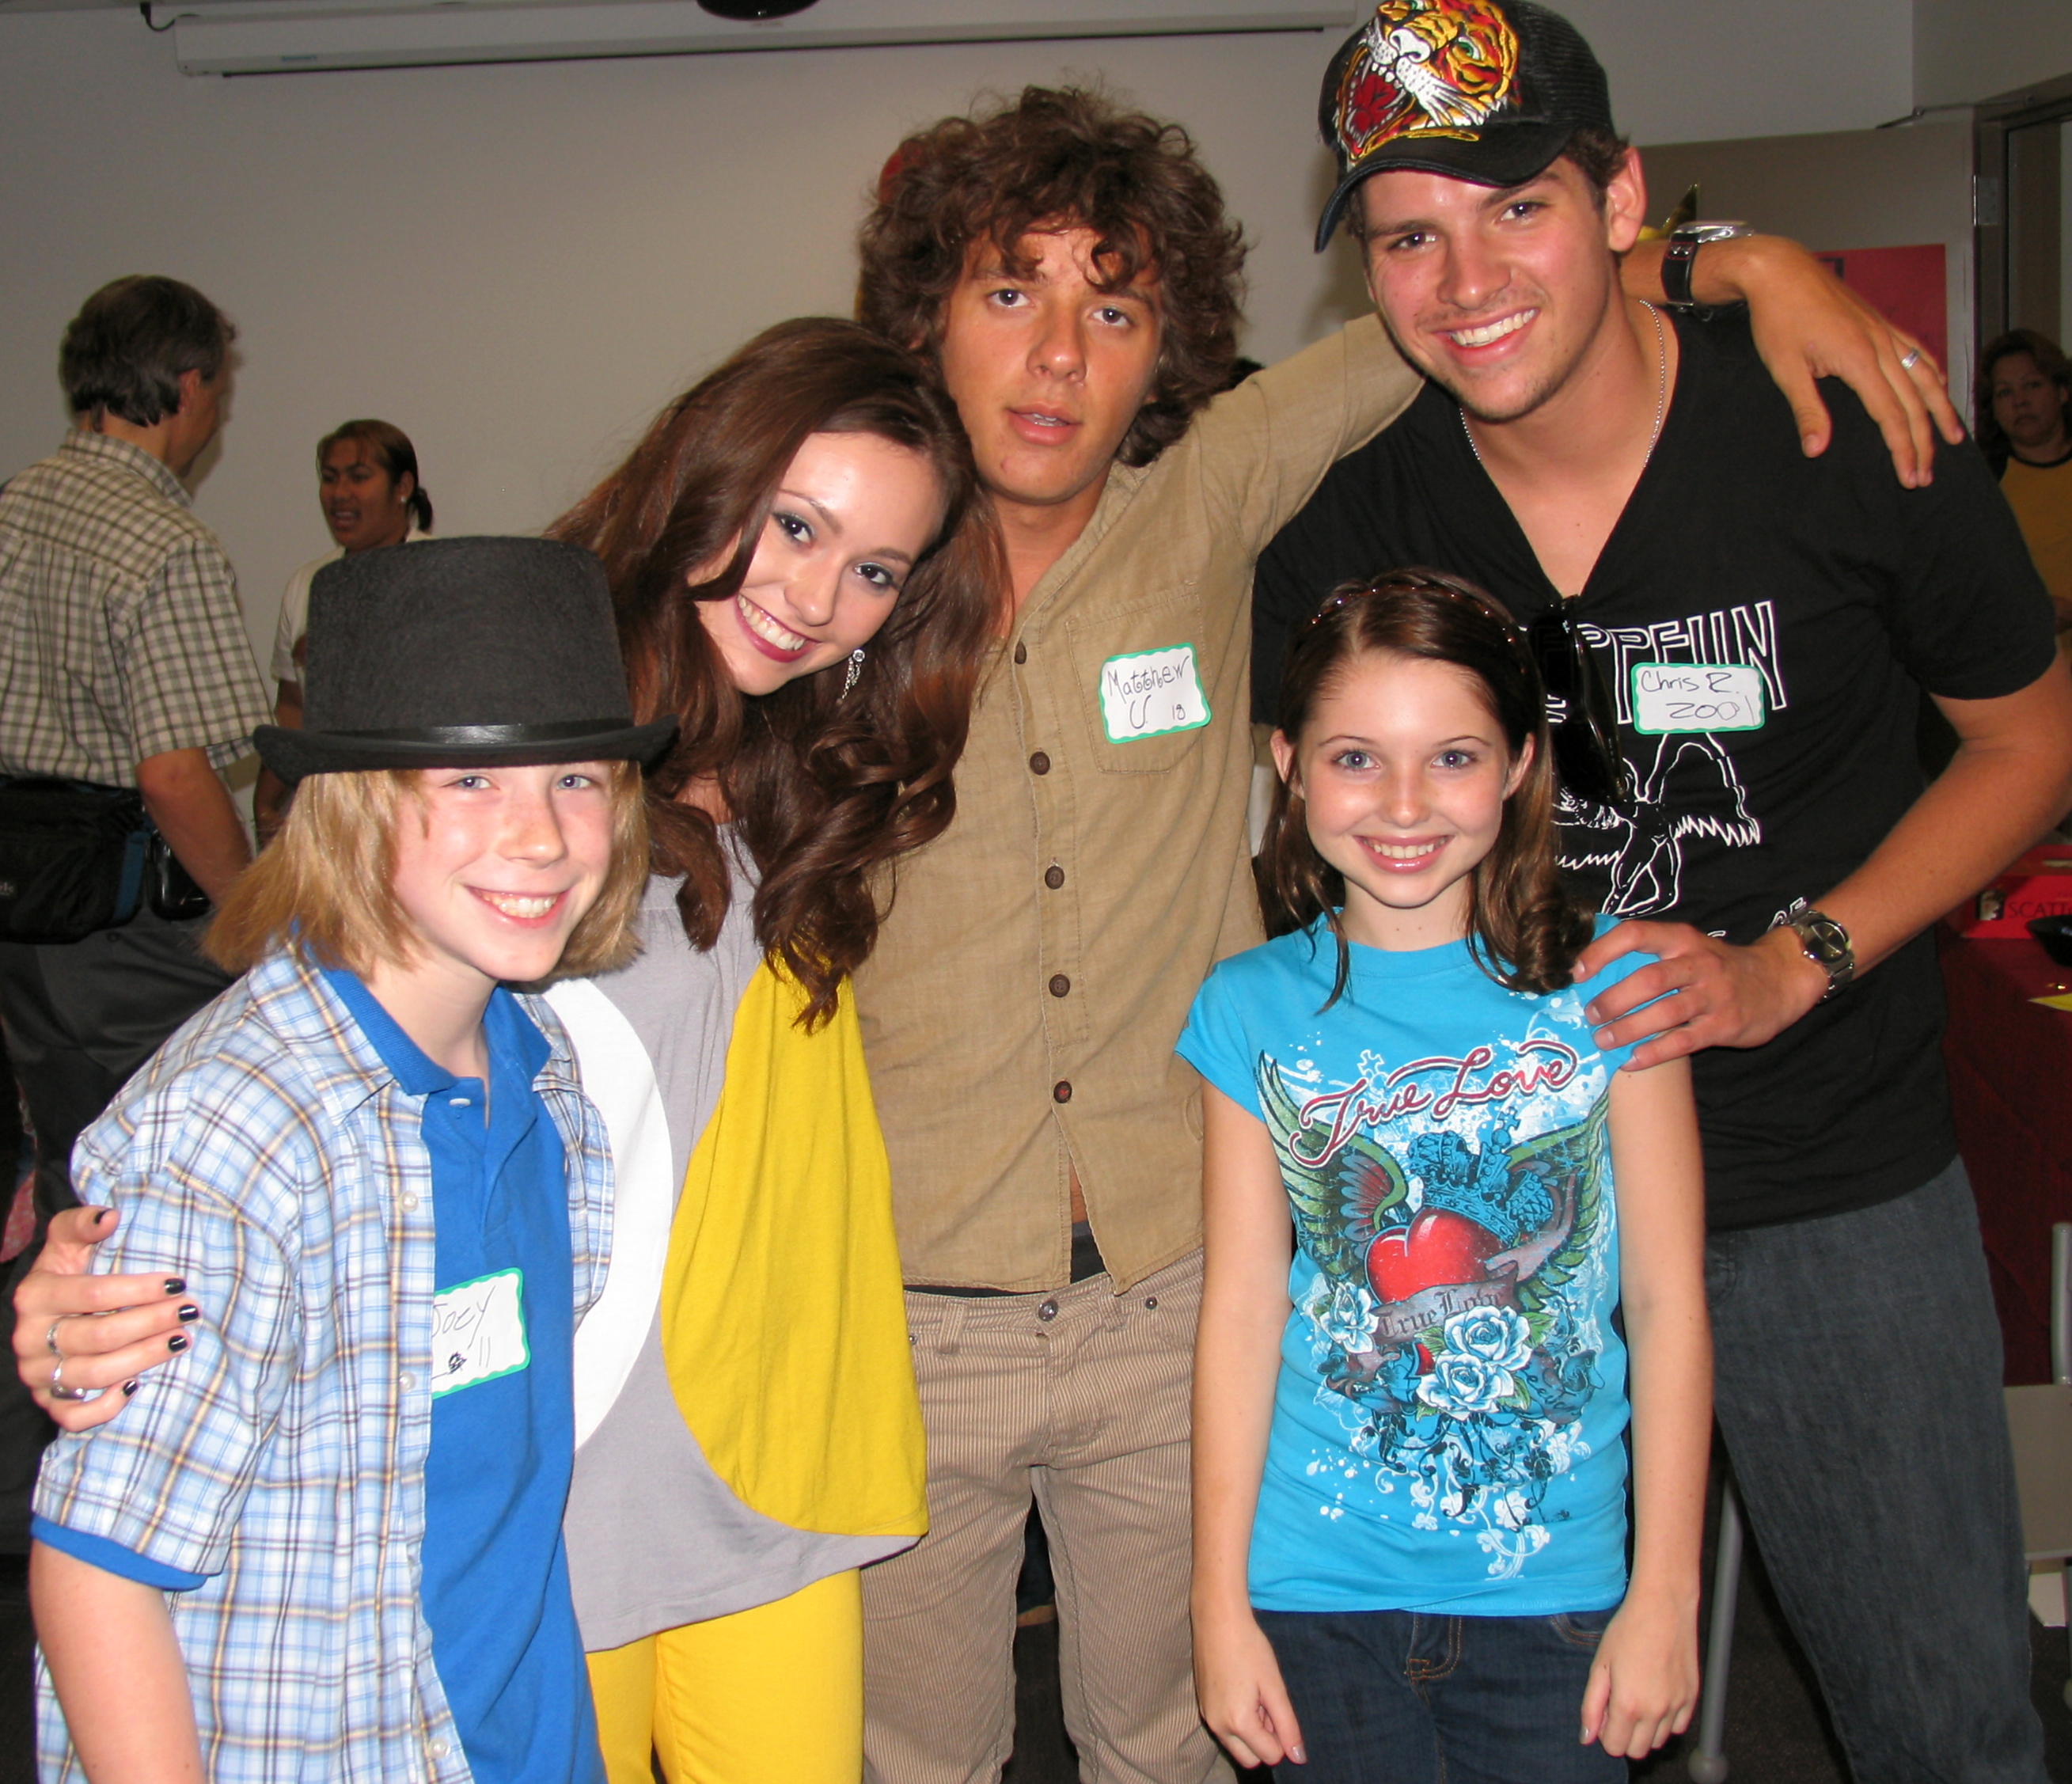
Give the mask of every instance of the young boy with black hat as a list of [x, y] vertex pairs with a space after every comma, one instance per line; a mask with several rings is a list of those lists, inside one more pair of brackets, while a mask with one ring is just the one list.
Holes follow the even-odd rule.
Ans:
[[570, 1374], [574, 1320], [602, 1288], [610, 1204], [603, 1134], [552, 1013], [504, 987], [620, 964], [647, 871], [637, 767], [666, 743], [672, 725], [632, 722], [602, 567], [576, 547], [482, 538], [360, 553], [323, 571], [313, 588], [306, 729], [255, 734], [268, 766], [300, 791], [280, 836], [228, 899], [209, 938], [216, 958], [247, 975], [171, 1042], [80, 1142], [81, 1182], [123, 1215], [104, 1268], [177, 1271], [213, 1311], [183, 1371], [138, 1383], [130, 1418], [59, 1441], [47, 1457], [38, 1497], [31, 1589], [41, 1642], [39, 1760], [43, 1778], [601, 1780], [559, 1530], [573, 1449]]

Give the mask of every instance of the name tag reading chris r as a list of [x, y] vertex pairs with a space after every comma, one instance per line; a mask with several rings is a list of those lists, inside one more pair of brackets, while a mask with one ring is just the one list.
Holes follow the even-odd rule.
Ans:
[[1110, 742], [1124, 742], [1207, 726], [1212, 714], [1198, 679], [1194, 646], [1185, 643], [1158, 650], [1109, 658], [1101, 667], [1100, 691], [1104, 726]]
[[522, 1304], [522, 1271], [514, 1268], [452, 1287], [434, 1295], [430, 1389], [435, 1397], [524, 1369], [530, 1363]]
[[1646, 735], [1748, 730], [1762, 728], [1766, 717], [1765, 688], [1760, 671], [1752, 665], [1641, 663], [1631, 669], [1632, 717], [1634, 730]]

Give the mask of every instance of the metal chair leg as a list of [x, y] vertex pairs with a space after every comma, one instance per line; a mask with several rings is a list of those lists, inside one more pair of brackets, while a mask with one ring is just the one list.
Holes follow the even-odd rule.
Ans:
[[1688, 1772], [1694, 1784], [1723, 1784], [1730, 1770], [1723, 1745], [1733, 1632], [1741, 1568], [1744, 1531], [1741, 1510], [1732, 1479], [1723, 1480], [1712, 1595], [1700, 1711], [1698, 1744], [1688, 1761]]

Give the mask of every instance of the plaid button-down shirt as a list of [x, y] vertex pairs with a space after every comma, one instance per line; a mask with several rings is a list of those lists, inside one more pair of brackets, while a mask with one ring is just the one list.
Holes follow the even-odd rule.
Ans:
[[[407, 1095], [321, 977], [290, 956], [257, 967], [175, 1037], [79, 1142], [73, 1166], [82, 1197], [122, 1211], [97, 1268], [180, 1274], [208, 1313], [186, 1356], [150, 1376], [120, 1419], [82, 1436], [61, 1436], [46, 1454], [35, 1505], [38, 1515], [207, 1581], [167, 1601], [192, 1679], [204, 1771], [215, 1784], [462, 1784], [471, 1775], [434, 1660], [417, 1592], [429, 1443], [435, 1252], [430, 1162], [421, 1132], [421, 1099]], [[579, 1313], [602, 1291], [609, 1240], [610, 1174], [601, 1117], [580, 1091], [565, 1035], [544, 1001], [524, 1000], [553, 1050], [534, 1083], [567, 1149], [575, 1301]], [[38, 1666], [39, 1770], [44, 1781], [84, 1779], [41, 1660]]]
[[74, 429], [54, 455], [26, 469], [0, 490], [0, 772], [59, 775], [115, 786], [136, 787], [138, 762], [171, 750], [202, 747], [219, 770], [247, 752], [251, 730], [271, 716], [242, 615], [231, 566], [214, 534], [190, 512], [187, 491], [164, 463], [130, 443]]

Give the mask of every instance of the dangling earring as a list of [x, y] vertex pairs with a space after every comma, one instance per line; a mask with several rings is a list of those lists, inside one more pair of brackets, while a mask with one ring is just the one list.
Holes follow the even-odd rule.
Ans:
[[857, 684], [865, 654], [865, 649], [859, 646], [849, 656], [844, 684], [837, 701], [845, 700]]

